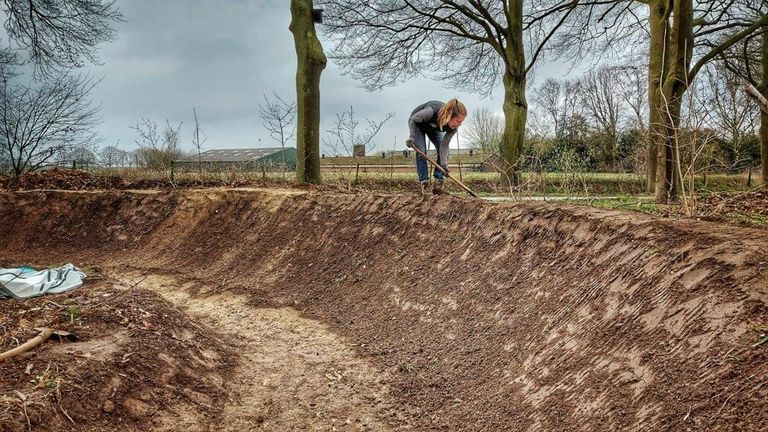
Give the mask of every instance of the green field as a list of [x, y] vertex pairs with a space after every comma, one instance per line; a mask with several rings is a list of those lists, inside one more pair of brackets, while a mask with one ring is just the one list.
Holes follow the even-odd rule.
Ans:
[[[522, 173], [519, 186], [512, 189], [502, 187], [498, 173], [473, 171], [453, 169], [451, 174], [481, 195], [526, 195], [591, 196], [644, 195], [645, 177], [636, 174], [624, 173]], [[398, 192], [417, 188], [415, 170], [408, 172], [369, 172], [363, 169], [357, 170], [355, 166], [347, 166], [340, 170], [338, 166], [333, 169], [320, 168], [323, 183], [361, 189]], [[199, 182], [203, 184], [244, 184], [254, 182], [261, 182], [294, 184], [294, 173], [277, 171], [247, 172], [234, 170], [214, 172], [173, 172], [173, 182]], [[712, 174], [696, 177], [695, 188], [697, 194], [756, 190], [759, 186], [759, 180], [753, 175], [751, 186], [747, 185], [747, 175]], [[96, 169], [89, 172], [97, 175], [118, 176], [127, 181], [171, 181], [171, 173], [138, 169]], [[458, 191], [458, 187], [454, 185], [453, 190]]]

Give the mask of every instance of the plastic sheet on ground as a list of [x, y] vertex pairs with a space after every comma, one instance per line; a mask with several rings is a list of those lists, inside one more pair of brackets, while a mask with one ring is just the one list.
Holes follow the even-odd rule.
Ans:
[[86, 275], [79, 269], [70, 263], [60, 267], [37, 271], [28, 267], [14, 268], [0, 268], [0, 299], [10, 298], [19, 299], [34, 297], [46, 294], [56, 294], [64, 292], [80, 287]]

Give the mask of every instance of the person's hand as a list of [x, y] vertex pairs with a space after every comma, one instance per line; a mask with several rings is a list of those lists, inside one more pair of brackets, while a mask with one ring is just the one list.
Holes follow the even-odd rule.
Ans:
[[405, 143], [407, 147], [412, 148], [415, 146], [415, 140], [411, 137], [410, 137], [406, 139]]

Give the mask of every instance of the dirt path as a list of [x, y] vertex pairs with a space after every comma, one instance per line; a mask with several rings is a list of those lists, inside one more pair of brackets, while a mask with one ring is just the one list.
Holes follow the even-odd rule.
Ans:
[[[302, 318], [291, 308], [273, 309], [248, 307], [246, 298], [237, 295], [221, 294], [203, 298], [194, 298], [176, 281], [169, 277], [151, 276], [141, 282], [142, 287], [156, 292], [200, 322], [230, 339], [241, 357], [234, 375], [236, 379], [224, 384], [226, 393], [231, 396], [231, 402], [225, 405], [223, 416], [228, 422], [217, 430], [230, 431], [266, 430], [281, 431], [299, 430], [306, 431], [391, 431], [384, 419], [397, 417], [388, 396], [387, 375], [357, 357], [346, 341], [330, 332], [327, 327], [315, 321]], [[168, 430], [176, 430], [179, 420], [190, 427], [197, 423], [182, 411], [177, 418], [166, 418]], [[202, 424], [191, 430], [208, 430]], [[135, 281], [144, 279], [134, 276]]]

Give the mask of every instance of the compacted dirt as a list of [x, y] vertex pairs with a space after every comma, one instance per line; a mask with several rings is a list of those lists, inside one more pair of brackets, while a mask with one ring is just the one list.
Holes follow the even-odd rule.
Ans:
[[763, 343], [768, 326], [767, 233], [705, 222], [667, 221], [635, 214], [544, 204], [497, 205], [468, 199], [273, 190], [210, 189], [178, 191], [0, 192], [0, 265], [45, 267], [72, 262], [91, 276], [83, 287], [64, 295], [0, 303], [0, 350], [10, 349], [36, 334], [35, 328], [50, 327], [75, 333], [77, 340], [51, 340], [26, 354], [0, 364], [0, 430], [418, 430], [473, 431], [544, 430], [765, 430], [768, 426], [768, 343]]

